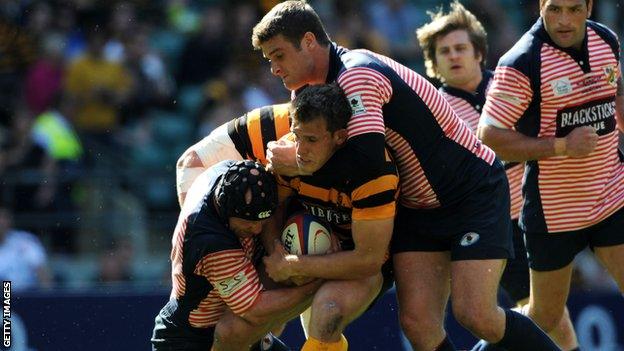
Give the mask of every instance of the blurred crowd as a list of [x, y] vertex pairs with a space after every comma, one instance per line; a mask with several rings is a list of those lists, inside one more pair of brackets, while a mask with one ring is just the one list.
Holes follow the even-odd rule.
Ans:
[[[272, 0], [147, 0], [119, 1], [69, 0], [2, 0], [0, 4], [0, 215], [0, 276], [6, 277], [22, 259], [33, 275], [22, 287], [146, 281], [165, 281], [171, 233], [177, 216], [174, 168], [176, 160], [183, 150], [219, 125], [256, 107], [289, 101], [289, 93], [270, 72], [267, 64], [251, 46], [251, 30], [260, 17], [278, 1]], [[320, 0], [311, 2], [338, 43], [349, 48], [366, 48], [390, 56], [423, 74], [425, 65], [413, 31], [430, 19], [426, 11], [450, 2], [437, 0]], [[488, 68], [494, 68], [498, 59], [537, 18], [538, 0], [464, 0], [466, 7], [477, 15], [489, 32]], [[609, 25], [621, 36], [624, 32], [624, 5], [621, 0], [596, 0], [593, 18]], [[613, 286], [603, 278], [602, 268], [581, 256], [576, 287]]]

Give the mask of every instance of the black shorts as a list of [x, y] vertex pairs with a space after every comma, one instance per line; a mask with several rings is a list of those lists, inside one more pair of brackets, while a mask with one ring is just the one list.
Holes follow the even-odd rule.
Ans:
[[189, 327], [186, 328], [179, 325], [181, 323], [173, 323], [170, 319], [173, 312], [177, 307], [177, 301], [172, 298], [163, 308], [155, 319], [155, 325], [151, 341], [153, 351], [175, 351], [179, 350], [200, 351], [211, 350], [214, 338], [214, 327], [200, 329]]
[[392, 253], [423, 251], [429, 252], [450, 251], [452, 260], [508, 259], [513, 257], [512, 232], [512, 227], [510, 215], [510, 199], [508, 182], [502, 166], [496, 165], [491, 168], [482, 185], [473, 191], [464, 199], [456, 205], [434, 209], [412, 209], [398, 204], [392, 243]]
[[523, 233], [519, 227], [518, 220], [512, 221], [513, 233], [514, 258], [508, 260], [505, 269], [501, 278], [500, 284], [510, 298], [516, 303], [529, 297], [530, 291], [530, 284], [529, 269], [526, 248], [525, 246]]
[[613, 214], [597, 224], [591, 226], [580, 230], [556, 233], [526, 233], [525, 235], [530, 269], [537, 271], [550, 271], [560, 269], [571, 263], [576, 255], [578, 253], [588, 246], [593, 250], [594, 247], [603, 247], [614, 246], [624, 244], [624, 208], [621, 208]]

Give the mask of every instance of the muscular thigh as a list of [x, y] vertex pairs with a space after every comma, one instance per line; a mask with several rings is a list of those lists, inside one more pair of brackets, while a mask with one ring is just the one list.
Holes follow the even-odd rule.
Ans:
[[453, 262], [451, 271], [452, 287], [452, 297], [453, 307], [455, 311], [468, 309], [476, 311], [483, 310], [496, 306], [497, 302], [497, 290], [501, 275], [505, 265], [505, 260], [501, 259], [493, 259], [489, 260], [462, 260]]
[[432, 318], [436, 315], [442, 316], [449, 295], [450, 279], [450, 254], [447, 250], [439, 252], [407, 252], [397, 253], [393, 257], [396, 286], [401, 313], [411, 313]]

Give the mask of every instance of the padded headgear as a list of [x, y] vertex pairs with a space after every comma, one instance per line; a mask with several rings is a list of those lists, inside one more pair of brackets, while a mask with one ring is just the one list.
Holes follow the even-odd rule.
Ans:
[[[215, 192], [216, 201], [220, 209], [221, 213], [227, 217], [235, 217], [250, 220], [261, 220], [271, 217], [277, 206], [277, 185], [274, 176], [268, 173], [262, 165], [252, 161], [246, 160], [244, 161], [239, 161], [231, 165], [222, 177]], [[247, 203], [245, 196], [248, 190], [251, 190], [251, 201]]]

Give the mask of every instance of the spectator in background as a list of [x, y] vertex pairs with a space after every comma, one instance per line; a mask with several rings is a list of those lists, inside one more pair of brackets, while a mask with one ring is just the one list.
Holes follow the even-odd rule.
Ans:
[[143, 116], [150, 108], [167, 105], [171, 99], [174, 88], [174, 82], [160, 56], [149, 47], [149, 31], [147, 27], [143, 26], [136, 29], [135, 33], [128, 40], [125, 52], [125, 65], [135, 83], [125, 112], [127, 120]]
[[107, 61], [104, 56], [104, 46], [107, 40], [106, 34], [97, 24], [89, 32], [86, 52], [70, 64], [67, 71], [65, 86], [66, 92], [74, 112], [72, 118], [76, 127], [85, 137], [85, 142], [94, 142], [112, 146], [113, 141], [112, 137], [121, 125], [119, 112], [121, 107], [127, 102], [133, 84], [129, 72], [119, 63]]
[[135, 30], [137, 29], [136, 12], [132, 3], [126, 2], [119, 2], [114, 6], [110, 15], [110, 20], [108, 26], [111, 34], [104, 48], [104, 55], [107, 61], [121, 63], [126, 59], [127, 51], [127, 42], [136, 34]]
[[178, 86], [203, 84], [206, 81], [217, 77], [223, 68], [229, 61], [229, 55], [228, 55], [230, 40], [226, 38], [225, 31], [226, 26], [224, 10], [218, 6], [212, 6], [205, 9], [201, 21], [201, 26], [197, 34], [190, 38], [185, 45], [180, 58], [181, 66], [177, 78]]
[[[14, 210], [21, 212], [36, 212], [49, 205], [54, 195], [54, 181], [55, 165], [53, 159], [46, 154], [44, 147], [31, 137], [31, 131], [33, 120], [30, 111], [23, 105], [18, 107], [12, 117], [12, 124], [7, 139], [0, 149], [0, 190], [1, 200], [8, 201]], [[36, 227], [26, 228], [35, 231]]]
[[[510, 38], [518, 38], [518, 32], [517, 28], [513, 26], [511, 15], [504, 4], [499, 0], [473, 0], [466, 2], [466, 8], [477, 16], [483, 24], [488, 30], [488, 37], [489, 51], [487, 57], [485, 58], [487, 62], [497, 62], [500, 57], [510, 48]], [[522, 6], [523, 9], [528, 9], [533, 6]], [[534, 1], [529, 1], [529, 3], [534, 3]]]
[[122, 237], [120, 238], [114, 239], [110, 242], [110, 246], [100, 255], [99, 262], [99, 269], [96, 281], [100, 283], [115, 283], [128, 282], [132, 280], [132, 261], [134, 254], [134, 248], [131, 240], [127, 237]]
[[47, 269], [47, 259], [45, 250], [39, 239], [31, 233], [12, 228], [12, 215], [11, 211], [7, 206], [0, 204], [0, 280], [11, 280], [13, 291], [18, 292], [36, 288], [47, 287], [51, 286], [51, 276]]
[[19, 96], [23, 82], [23, 77], [26, 70], [36, 57], [36, 45], [31, 35], [26, 31], [11, 21], [10, 18], [0, 11], [0, 124], [6, 127], [11, 125], [10, 119], [14, 112]]
[[27, 9], [24, 13], [26, 24], [25, 24], [27, 32], [38, 41], [42, 40], [50, 29], [53, 16], [53, 10], [48, 1], [34, 1]]
[[71, 123], [67, 118], [68, 110], [67, 104], [58, 93], [49, 109], [35, 117], [31, 133], [33, 142], [42, 148], [53, 166], [53, 181], [49, 182], [52, 193], [48, 205], [43, 208], [47, 213], [55, 215], [55, 225], [46, 227], [44, 231], [52, 237], [52, 246], [55, 251], [75, 253], [76, 249], [75, 231], [72, 222], [75, 218], [76, 206], [74, 202], [74, 188], [83, 165], [82, 163], [83, 149], [81, 141]]
[[400, 62], [413, 68], [415, 61], [420, 61], [419, 49], [416, 44], [413, 28], [414, 28], [425, 22], [424, 12], [419, 10], [415, 4], [404, 0], [383, 0], [379, 1], [369, 2], [367, 9], [367, 13], [371, 21], [372, 25], [381, 36], [386, 39], [389, 45], [390, 52], [387, 54], [392, 56]]
[[62, 35], [56, 34], [48, 34], [43, 40], [41, 44], [41, 55], [38, 61], [29, 68], [26, 78], [24, 90], [25, 98], [27, 105], [34, 114], [38, 114], [43, 112], [51, 106], [54, 98], [61, 91], [64, 66], [64, 62], [63, 53], [65, 45]]

